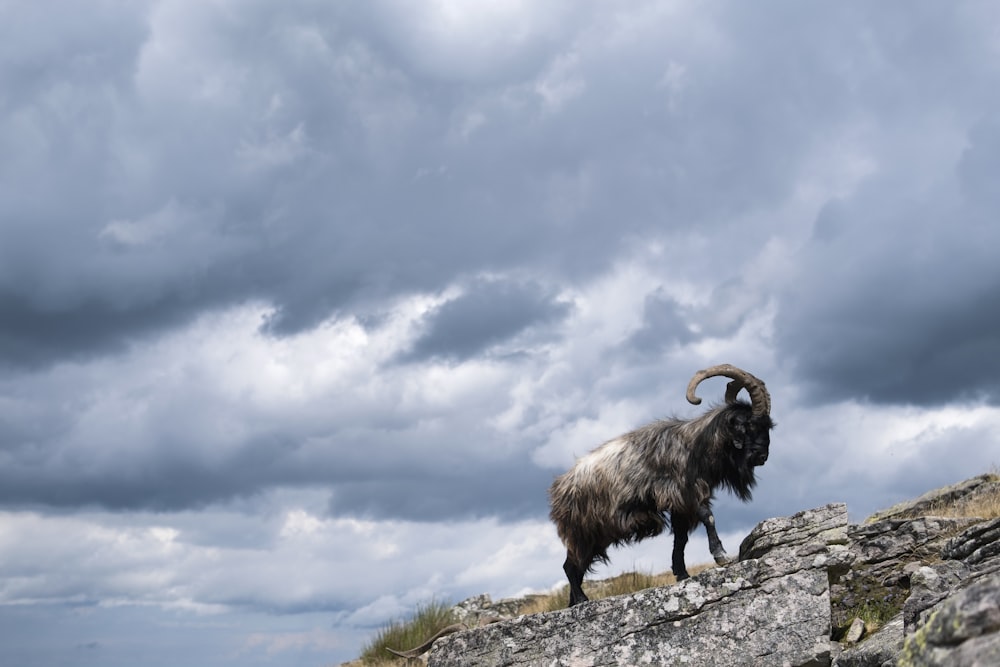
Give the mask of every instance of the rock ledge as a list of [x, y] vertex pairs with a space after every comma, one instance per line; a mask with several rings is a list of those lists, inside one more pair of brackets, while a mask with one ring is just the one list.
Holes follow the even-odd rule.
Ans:
[[[845, 504], [833, 504], [762, 522], [742, 542], [739, 562], [704, 572], [677, 584], [586, 603], [567, 610], [516, 617], [447, 636], [435, 643], [428, 660], [429, 667], [450, 667], [462, 665], [581, 667], [620, 665], [780, 665], [790, 667], [869, 667], [951, 665], [1000, 665], [1000, 519], [953, 519], [919, 514], [920, 510], [962, 501], [963, 494], [977, 494], [997, 483], [996, 476], [981, 476], [879, 514], [862, 525], [849, 525]], [[884, 615], [876, 631], [870, 632], [864, 616]]]

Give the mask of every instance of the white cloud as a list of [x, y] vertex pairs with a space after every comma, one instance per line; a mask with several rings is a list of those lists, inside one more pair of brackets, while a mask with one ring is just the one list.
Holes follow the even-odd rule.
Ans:
[[404, 50], [405, 59], [431, 78], [466, 81], [488, 80], [520, 67], [527, 54], [538, 53], [541, 45], [549, 42], [562, 31], [561, 24], [573, 7], [562, 2], [540, 4], [521, 0], [473, 1], [438, 0], [417, 5], [395, 0], [376, 2], [379, 27], [390, 35], [395, 45]]

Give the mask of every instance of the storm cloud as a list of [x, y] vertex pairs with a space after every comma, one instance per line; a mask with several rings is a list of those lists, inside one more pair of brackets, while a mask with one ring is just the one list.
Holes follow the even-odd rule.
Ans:
[[423, 318], [425, 329], [418, 337], [404, 359], [413, 361], [437, 357], [452, 358], [460, 361], [473, 357], [498, 344], [508, 340], [534, 326], [545, 326], [564, 317], [571, 306], [547, 294], [538, 284], [523, 285], [481, 281], [471, 285], [466, 292], [441, 304]]

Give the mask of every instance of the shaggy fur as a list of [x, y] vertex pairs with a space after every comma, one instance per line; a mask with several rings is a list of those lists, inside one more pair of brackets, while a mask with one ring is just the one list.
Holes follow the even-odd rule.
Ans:
[[633, 543], [659, 534], [669, 526], [675, 535], [672, 568], [678, 580], [688, 577], [683, 554], [689, 534], [700, 522], [706, 526], [713, 555], [720, 564], [727, 561], [710, 508], [715, 489], [724, 486], [743, 501], [749, 501], [755, 483], [754, 468], [767, 460], [772, 422], [768, 414], [753, 416], [750, 403], [736, 401], [714, 408], [691, 420], [670, 419], [657, 421], [609, 441], [578, 460], [573, 468], [555, 480], [549, 491], [551, 506], [550, 516], [568, 552], [564, 568], [571, 585], [570, 606], [587, 599], [581, 587], [584, 574], [590, 571], [595, 561], [607, 562], [609, 546]]

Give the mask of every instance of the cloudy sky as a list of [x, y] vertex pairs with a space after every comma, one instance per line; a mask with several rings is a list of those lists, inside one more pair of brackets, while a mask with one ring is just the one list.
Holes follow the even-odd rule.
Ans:
[[[268, 665], [319, 667], [350, 659], [379, 625], [432, 598], [456, 601], [485, 591], [498, 598], [561, 584], [563, 551], [547, 518], [546, 489], [552, 478], [601, 441], [658, 417], [699, 413], [682, 399], [687, 380], [699, 368], [728, 361], [767, 381], [778, 426], [753, 504], [721, 495], [715, 512], [730, 553], [759, 519], [846, 500], [855, 521], [896, 501], [1000, 465], [1000, 9], [995, 2], [593, 2], [501, 0], [322, 2], [315, 0], [0, 0], [0, 663], [23, 665]], [[667, 569], [670, 539], [663, 537], [614, 553], [599, 573]], [[689, 544], [689, 562], [710, 560], [703, 532]], [[724, 383], [717, 378], [699, 392], [721, 400]]]

